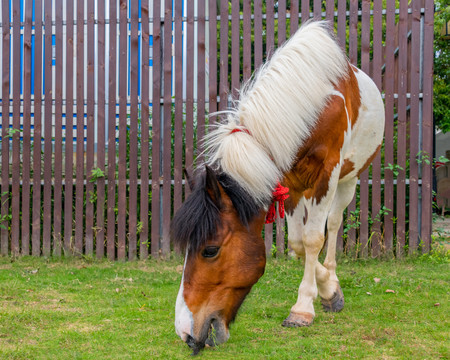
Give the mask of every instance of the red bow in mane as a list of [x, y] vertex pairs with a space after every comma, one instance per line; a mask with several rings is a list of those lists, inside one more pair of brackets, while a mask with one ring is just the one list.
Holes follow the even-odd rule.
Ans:
[[235, 129], [231, 130], [230, 134], [236, 133], [238, 132], [242, 132], [246, 133], [251, 136], [251, 134], [249, 130], [245, 128], [233, 128]]
[[265, 223], [269, 224], [274, 222], [276, 218], [276, 208], [275, 203], [278, 202], [279, 204], [279, 214], [280, 218], [284, 218], [285, 213], [285, 209], [284, 202], [289, 196], [288, 193], [290, 188], [284, 187], [279, 183], [278, 182], [277, 186], [273, 192], [273, 201], [268, 210]]

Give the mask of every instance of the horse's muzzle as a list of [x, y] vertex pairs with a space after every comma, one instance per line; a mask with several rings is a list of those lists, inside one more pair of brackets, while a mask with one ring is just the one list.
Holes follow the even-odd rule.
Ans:
[[197, 355], [205, 346], [213, 347], [217, 345], [221, 344], [227, 341], [229, 337], [229, 332], [226, 327], [224, 322], [215, 318], [212, 318], [204, 324], [202, 333], [198, 342], [192, 335], [187, 335], [185, 342], [193, 351], [192, 355]]

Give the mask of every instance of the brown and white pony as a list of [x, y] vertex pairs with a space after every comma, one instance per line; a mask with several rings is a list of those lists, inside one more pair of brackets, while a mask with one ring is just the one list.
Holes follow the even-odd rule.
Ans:
[[[196, 353], [207, 344], [212, 345], [225, 342], [229, 337], [229, 327], [245, 297], [265, 271], [265, 247], [261, 235], [267, 211], [273, 200], [273, 192], [279, 182], [289, 189], [289, 198], [285, 201], [290, 245], [297, 255], [304, 258], [305, 268], [297, 299], [282, 326], [311, 326], [315, 315], [313, 301], [319, 294], [325, 311], [340, 311], [344, 305], [344, 299], [336, 272], [336, 236], [342, 220], [342, 213], [353, 197], [358, 176], [371, 163], [382, 143], [384, 124], [384, 109], [379, 90], [368, 76], [350, 64], [325, 22], [311, 22], [301, 27], [270, 59], [241, 90], [239, 101], [235, 109], [228, 112], [227, 121], [217, 126], [207, 137], [207, 165], [194, 182], [193, 192], [176, 214], [172, 223], [172, 236], [176, 244], [186, 252], [183, 276], [176, 303], [175, 327], [177, 333]], [[325, 226], [328, 240], [327, 254], [323, 265], [317, 260], [325, 239]]]

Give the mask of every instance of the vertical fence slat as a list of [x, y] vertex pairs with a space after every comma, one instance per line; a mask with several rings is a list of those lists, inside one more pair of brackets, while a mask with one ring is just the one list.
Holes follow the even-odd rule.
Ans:
[[254, 15], [254, 67], [256, 71], [261, 65], [263, 57], [263, 31], [262, 8], [262, 0], [255, 0], [254, 5], [254, 11], [253, 9]]
[[117, 53], [117, 19], [116, 0], [110, 0], [109, 11], [109, 90], [108, 113], [108, 182], [107, 209], [107, 256], [109, 260], [114, 260], [116, 256], [115, 246], [116, 234], [116, 218], [115, 214], [116, 202], [116, 186], [115, 182], [116, 176], [116, 104], [116, 96], [117, 88], [116, 81], [117, 73], [116, 69]]
[[386, 17], [386, 34], [385, 41], [386, 45], [385, 52], [386, 65], [384, 75], [385, 105], [386, 122], [385, 127], [385, 167], [384, 178], [385, 182], [384, 205], [388, 209], [388, 214], [384, 216], [384, 224], [385, 228], [384, 241], [385, 250], [389, 252], [392, 251], [393, 241], [393, 227], [394, 205], [393, 201], [394, 195], [393, 172], [388, 169], [390, 163], [392, 167], [394, 163], [393, 151], [394, 152], [393, 140], [394, 138], [394, 126], [393, 122], [394, 114], [394, 52], [395, 48], [393, 35], [395, 30], [395, 2], [387, 2]]
[[[183, 187], [182, 183], [183, 173], [183, 153], [183, 98], [183, 45], [182, 40], [183, 36], [182, 7], [182, 2], [176, 2], [174, 10], [175, 26], [174, 38], [175, 46], [175, 67], [174, 71], [175, 77], [175, 98], [174, 131], [174, 203], [173, 205], [175, 213], [182, 204]], [[215, 18], [215, 16], [211, 16], [210, 19]], [[210, 54], [215, 54], [212, 50]]]
[[149, 159], [149, 148], [150, 144], [149, 137], [149, 7], [148, 0], [144, 0], [141, 5], [142, 23], [141, 27], [142, 45], [141, 80], [141, 168], [141, 187], [140, 210], [140, 216], [142, 227], [139, 236], [140, 243], [139, 248], [139, 256], [141, 260], [147, 259], [148, 255], [149, 233]]
[[76, 53], [76, 104], [76, 178], [76, 189], [75, 194], [76, 198], [75, 205], [75, 240], [74, 251], [77, 255], [81, 255], [83, 251], [84, 225], [83, 227], [84, 199], [84, 125], [84, 19], [84, 6], [83, 2], [77, 1], [77, 15], [76, 36], [77, 40]]
[[[98, 49], [98, 57], [97, 61], [98, 67], [98, 86], [97, 93], [98, 99], [97, 124], [97, 167], [103, 174], [105, 170], [105, 84], [105, 2], [101, 0], [98, 4], [98, 23], [97, 27], [98, 35], [97, 45]], [[104, 254], [105, 222], [104, 224], [105, 200], [105, 176], [97, 178], [97, 206], [95, 240], [96, 238], [96, 255], [98, 259], [103, 258]]]
[[314, 19], [319, 20], [321, 19], [322, 15], [322, 0], [314, 0], [313, 7], [313, 11]]
[[161, 134], [160, 109], [161, 77], [160, 73], [161, 69], [160, 61], [161, 43], [161, 36], [160, 1], [153, 1], [153, 56], [156, 61], [153, 61], [153, 69], [152, 114], [152, 204], [151, 255], [155, 258], [159, 256], [160, 244], [160, 138]]
[[273, 240], [273, 225], [272, 223], [270, 224], [265, 224], [264, 231], [265, 235], [264, 239], [266, 251], [266, 256], [270, 256], [271, 255]]
[[[194, 122], [193, 118], [194, 114], [194, 101], [193, 97], [194, 87], [194, 21], [194, 10], [193, 5], [191, 2], [187, 7], [186, 41], [186, 50], [187, 54], [186, 61], [186, 114], [185, 137], [185, 167], [190, 175], [192, 177], [193, 161], [194, 133]], [[227, 88], [224, 88], [221, 97], [221, 105], [222, 103], [222, 99], [225, 99], [224, 107], [226, 107], [226, 98]], [[185, 188], [185, 197], [187, 198], [190, 193], [190, 189], [187, 185]], [[228, 66], [228, 58], [223, 60], [227, 72]], [[227, 44], [227, 38], [228, 34], [225, 34], [225, 44]], [[229, 8], [226, 6], [227, 12]], [[227, 81], [226, 76], [224, 81]], [[228, 20], [226, 22], [228, 25]], [[228, 54], [228, 49], [226, 53]]]
[[351, 253], [352, 255], [355, 251], [357, 242], [357, 235], [355, 226], [357, 221], [359, 221], [358, 214], [356, 211], [356, 192], [358, 191], [358, 187], [357, 187], [355, 195], [350, 203], [347, 208], [347, 225], [348, 227], [346, 245], [346, 251]]
[[[382, 238], [381, 229], [381, 219], [380, 215], [381, 205], [381, 151], [375, 158], [372, 163], [372, 218], [373, 222], [372, 229], [371, 241], [372, 257], [376, 257], [380, 254]], [[382, 61], [382, 2], [374, 2], [373, 9], [373, 49], [372, 72], [372, 78], [380, 91], [382, 88], [382, 77], [381, 73]]]
[[[217, 40], [218, 32], [217, 25], [218, 6], [217, 2], [213, 0], [209, 0], [208, 4], [209, 14], [209, 93], [208, 97], [209, 101], [209, 113], [213, 113], [218, 111], [217, 94], [218, 96], [218, 73], [219, 69], [218, 64], [218, 38]], [[208, 115], [208, 126], [214, 122]]]
[[130, 158], [129, 165], [129, 216], [128, 247], [129, 252], [127, 257], [131, 260], [137, 259], [137, 203], [138, 151], [138, 66], [139, 44], [138, 34], [139, 12], [139, 4], [138, 0], [132, 0], [130, 4], [131, 21], [130, 28], [130, 73], [130, 113], [129, 146], [129, 154]]
[[280, 256], [284, 254], [285, 246], [285, 234], [284, 230], [285, 222], [285, 218], [280, 218], [278, 214], [279, 208], [279, 204], [277, 204], [276, 209], [277, 214], [276, 223], [276, 240], [277, 256]]
[[278, 24], [278, 46], [280, 46], [285, 42], [286, 38], [286, 0], [280, 0], [277, 2]]
[[74, 6], [73, 1], [68, 1], [66, 5], [66, 122], [65, 145], [65, 176], [64, 199], [64, 252], [66, 256], [72, 254], [73, 218], [73, 137], [73, 62], [74, 48], [73, 44], [74, 36], [73, 32]]
[[8, 230], [9, 224], [8, 216], [9, 212], [9, 195], [10, 191], [9, 186], [9, 148], [10, 144], [9, 135], [9, 106], [10, 96], [9, 91], [10, 73], [10, 37], [9, 2], [3, 0], [2, 5], [2, 35], [3, 39], [2, 46], [2, 160], [1, 173], [2, 177], [1, 186], [1, 218], [4, 219], [0, 225], [1, 243], [1, 251], [2, 255], [7, 255], [9, 250], [9, 232]]
[[[286, 0], [278, 1], [278, 9], [277, 7], [278, 15], [278, 46], [280, 46], [285, 42], [286, 38], [286, 2]], [[285, 226], [285, 219], [280, 219], [282, 218], [277, 217], [276, 224], [276, 239], [277, 255], [280, 256], [284, 254], [285, 246], [285, 234], [284, 230]]]
[[346, 1], [338, 1], [337, 8], [338, 6], [337, 23], [337, 36], [339, 40], [341, 46], [345, 51], [346, 47], [346, 25], [347, 21], [346, 12]]
[[205, 39], [205, 4], [206, 0], [199, 0], [198, 5], [197, 36], [198, 40], [197, 49], [197, 164], [202, 163], [203, 156], [202, 154], [203, 148], [202, 143], [205, 132], [205, 87], [206, 83], [205, 64], [205, 50], [206, 46]]
[[411, 86], [410, 115], [409, 123], [410, 129], [410, 160], [409, 169], [410, 173], [409, 180], [409, 251], [410, 255], [417, 250], [419, 238], [419, 211], [418, 213], [419, 201], [418, 193], [419, 189], [418, 181], [419, 175], [419, 165], [417, 162], [417, 156], [419, 152], [419, 104], [420, 100], [419, 96], [420, 90], [419, 86], [420, 84], [420, 34], [421, 4], [418, 0], [412, 2], [411, 46], [411, 51], [410, 56], [411, 60], [410, 81]]
[[396, 225], [396, 234], [397, 242], [396, 253], [397, 257], [401, 257], [404, 253], [404, 248], [406, 243], [405, 232], [406, 194], [405, 182], [406, 174], [406, 165], [407, 117], [406, 110], [407, 102], [406, 96], [407, 90], [407, 52], [408, 32], [407, 27], [408, 5], [407, 0], [400, 0], [398, 36], [398, 43], [399, 47], [398, 58], [398, 105], [397, 109], [398, 117], [398, 124], [397, 137], [398, 141], [397, 148], [397, 164], [399, 167], [399, 174], [397, 177], [397, 203], [396, 214], [397, 220]]
[[92, 181], [92, 171], [94, 167], [94, 96], [95, 84], [94, 77], [94, 44], [94, 1], [87, 1], [87, 57], [87, 89], [86, 124], [87, 128], [86, 137], [86, 172], [85, 176], [86, 182], [86, 205], [85, 209], [86, 223], [85, 248], [85, 254], [92, 257], [94, 245], [94, 236], [93, 232], [94, 226], [94, 185]]
[[237, 98], [240, 81], [240, 0], [232, 0], [231, 3], [231, 90], [232, 98], [235, 99]]
[[251, 52], [252, 48], [251, 43], [251, 0], [244, 0], [243, 5], [243, 82], [250, 78], [251, 72]]
[[264, 239], [266, 251], [266, 256], [270, 256], [271, 254], [272, 247], [273, 241], [273, 224], [265, 224], [264, 229]]
[[265, 61], [267, 61], [270, 57], [274, 51], [275, 39], [275, 28], [274, 5], [274, 1], [272, 0], [267, 0], [266, 5], [266, 48]]
[[22, 222], [21, 235], [22, 255], [30, 255], [30, 180], [31, 140], [31, 38], [32, 16], [32, 7], [28, 5], [25, 9], [25, 14], [24, 37], [23, 41], [24, 45], [23, 66], [23, 99], [23, 144], [22, 193]]
[[11, 253], [17, 256], [20, 252], [19, 244], [20, 232], [20, 138], [21, 134], [20, 125], [20, 84], [21, 78], [20, 69], [21, 65], [20, 58], [20, 10], [20, 1], [13, 0], [13, 12], [12, 16], [13, 22], [13, 41], [12, 45], [13, 57], [13, 70], [12, 81], [13, 103], [13, 123], [12, 150], [12, 177], [11, 222]]
[[299, 24], [299, 0], [291, 0], [290, 7], [290, 38], [297, 31]]
[[[228, 2], [224, 1], [221, 1], [220, 16], [220, 65], [219, 63], [220, 71], [220, 78], [219, 93], [220, 99], [219, 110], [225, 110], [227, 107], [228, 81], [228, 34], [229, 30], [228, 19]], [[187, 63], [189, 60], [189, 51], [187, 57]], [[189, 15], [188, 17], [188, 30], [189, 28]], [[189, 71], [187, 68], [187, 76], [189, 75]], [[188, 138], [186, 135], [186, 142]], [[188, 49], [189, 47], [189, 41], [188, 43]], [[188, 9], [189, 12], [189, 6]]]
[[[254, 66], [255, 70], [261, 66], [263, 62], [263, 30], [262, 7], [262, 0], [256, 0], [254, 3]], [[270, 255], [272, 243], [272, 228], [271, 224], [269, 225], [265, 225], [264, 234], [265, 232], [265, 237], [266, 255]]]
[[431, 0], [425, 0], [424, 28], [423, 69], [423, 118], [422, 125], [423, 147], [423, 153], [430, 159], [429, 163], [424, 161], [422, 164], [422, 210], [421, 233], [421, 239], [423, 243], [423, 251], [427, 252], [431, 249], [432, 211], [432, 168], [433, 140], [433, 71], [433, 39], [434, 35], [433, 31], [434, 23], [434, 2]]
[[[34, 50], [35, 54], [34, 99], [35, 110], [34, 114], [33, 151], [33, 194], [32, 225], [32, 256], [39, 256], [41, 253], [41, 168], [41, 143], [42, 97], [42, 0], [35, 0], [35, 45]], [[5, 51], [3, 55], [5, 58]]]
[[[164, 19], [163, 48], [163, 57], [164, 61], [163, 70], [164, 72], [163, 97], [164, 102], [163, 121], [163, 189], [162, 224], [163, 228], [162, 241], [162, 254], [167, 256], [170, 252], [170, 238], [169, 231], [171, 208], [171, 145], [172, 116], [171, 91], [171, 78], [172, 74], [171, 70], [172, 54], [172, 23], [171, 19], [172, 13], [172, 0], [165, 0]], [[204, 3], [204, 0], [199, 1], [199, 12], [202, 3]], [[198, 31], [198, 37], [200, 37], [200, 26], [199, 24]], [[198, 84], [198, 87], [204, 87], [204, 80], [202, 85]], [[198, 61], [200, 61], [200, 53], [198, 53]], [[202, 110], [198, 107], [198, 114]], [[203, 28], [203, 40], [204, 38], [204, 26]], [[201, 126], [198, 123], [198, 128]]]
[[[264, 62], [268, 60], [272, 54], [274, 50], [274, 39], [275, 35], [274, 24], [274, 4], [273, 0], [267, 0], [266, 5], [266, 26], [265, 30], [266, 36], [266, 49]], [[274, 242], [273, 229], [273, 224], [265, 224], [264, 231], [265, 235], [265, 239], [266, 255], [269, 256], [271, 255], [273, 240]]]
[[[348, 45], [348, 53], [350, 62], [356, 66], [358, 62], [358, 33], [357, 29], [358, 21], [358, 0], [350, 0], [349, 34]], [[355, 226], [355, 222], [359, 220], [358, 215], [356, 211], [356, 193], [352, 200], [347, 209], [347, 223], [350, 227], [347, 233], [347, 249], [351, 252], [355, 251], [355, 247], [357, 243], [357, 232]]]
[[356, 66], [358, 62], [358, 0], [350, 0], [350, 8], [349, 25], [349, 29], [348, 50], [350, 62]]
[[301, 0], [301, 21], [303, 25], [310, 17], [310, 1], [308, 0]]
[[327, 20], [334, 23], [334, 19], [335, 1], [333, 0], [326, 0], [326, 20]]
[[[360, 239], [361, 249], [360, 253], [362, 257], [367, 257], [368, 253], [369, 223], [368, 225], [369, 211], [369, 186], [368, 182], [369, 176], [369, 169], [367, 169], [361, 174], [360, 181]], [[370, 48], [369, 50], [370, 42], [370, 4], [369, 0], [363, 0], [362, 5], [361, 28], [361, 69], [368, 74], [370, 73], [369, 64]]]
[[43, 220], [43, 228], [42, 243], [44, 256], [50, 256], [51, 252], [51, 246], [52, 234], [51, 230], [52, 222], [52, 160], [53, 153], [52, 146], [52, 133], [53, 129], [52, 106], [53, 95], [52, 82], [53, 80], [52, 71], [52, 7], [51, 0], [45, 0], [44, 18], [45, 20], [45, 39], [44, 37], [45, 44], [44, 48], [45, 52], [44, 60], [45, 102], [44, 153], [44, 175]]
[[140, 233], [140, 259], [143, 260], [148, 257], [149, 231], [149, 148], [150, 144], [149, 137], [149, 4], [148, 0], [144, 0], [141, 5], [142, 31], [141, 29], [142, 39], [142, 46], [141, 97], [141, 185], [140, 212], [140, 217], [142, 225], [142, 229]]
[[338, 231], [337, 236], [336, 245], [336, 249], [338, 253], [342, 253], [344, 250], [343, 232], [343, 225], [341, 222], [341, 225]]
[[[217, 59], [218, 54], [217, 41], [217, 1], [209, 0], [209, 67], [209, 97], [208, 95], [209, 103], [209, 113], [217, 112], [217, 76], [218, 72]], [[208, 124], [211, 125], [211, 119], [208, 119]]]
[[62, 45], [63, 25], [63, 13], [62, 2], [55, 2], [55, 61], [55, 144], [54, 167], [54, 194], [53, 199], [54, 203], [53, 218], [54, 233], [53, 238], [53, 254], [56, 256], [61, 256], [62, 228], [62, 125], [62, 98], [63, 76], [63, 49]]
[[128, 30], [127, 15], [128, 11], [127, 0], [120, 0], [119, 15], [119, 67], [119, 150], [118, 173], [118, 214], [117, 218], [118, 226], [118, 239], [117, 258], [120, 260], [125, 260], [126, 254], [127, 226], [127, 181], [126, 177], [127, 165], [127, 96], [128, 91], [127, 80], [127, 46]]
[[137, 190], [138, 150], [138, 65], [139, 45], [138, 32], [139, 14], [138, 1], [134, 0], [130, 2], [131, 21], [130, 28], [130, 82], [130, 107], [129, 150], [130, 161], [129, 162], [129, 214], [128, 249], [129, 251], [128, 256], [131, 261], [137, 259]]
[[[262, 7], [262, 0], [256, 0], [254, 3], [254, 64], [255, 70], [259, 68], [262, 64], [263, 60], [263, 30]], [[268, 225], [265, 225], [264, 234], [266, 250], [266, 255], [269, 256], [271, 252], [272, 240], [273, 239], [272, 234], [273, 231], [272, 224]]]
[[10, 31], [9, 8], [9, 2], [3, 0], [2, 5], [2, 34], [3, 38], [2, 47], [2, 160], [1, 175], [2, 173], [1, 192], [1, 216], [4, 220], [1, 224], [0, 232], [1, 236], [1, 251], [2, 255], [7, 255], [9, 250], [9, 234], [8, 230], [9, 224], [7, 217], [9, 213], [9, 156], [9, 102], [10, 96], [9, 92], [10, 50]]

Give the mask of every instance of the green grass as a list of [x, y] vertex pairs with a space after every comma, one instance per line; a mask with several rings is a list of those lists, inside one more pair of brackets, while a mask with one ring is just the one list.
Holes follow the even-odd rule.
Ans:
[[[301, 263], [293, 260], [270, 260], [264, 275], [244, 303], [231, 330], [231, 337], [228, 342], [214, 349], [205, 349], [198, 358], [219, 359], [337, 359], [343, 358], [392, 359], [424, 359], [449, 358], [449, 258], [443, 254], [399, 261], [356, 261], [341, 259], [338, 272], [347, 304], [341, 313], [324, 313], [317, 300], [315, 323], [309, 328], [284, 329], [281, 324], [295, 302], [302, 273]], [[72, 259], [64, 260], [21, 258], [14, 261], [9, 258], [0, 258], [0, 359], [187, 359], [192, 351], [176, 336], [174, 329], [174, 305], [181, 276], [178, 271], [181, 260], [116, 263]], [[385, 293], [388, 288], [396, 293]], [[374, 278], [382, 279], [377, 283]]]

